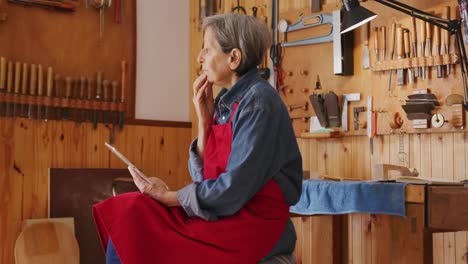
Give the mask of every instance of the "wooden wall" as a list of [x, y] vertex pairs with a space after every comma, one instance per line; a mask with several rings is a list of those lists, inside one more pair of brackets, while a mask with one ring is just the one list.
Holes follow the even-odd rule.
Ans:
[[[109, 127], [99, 126], [97, 130], [93, 130], [90, 124], [84, 124], [78, 125], [71, 122], [61, 122], [51, 121], [47, 123], [22, 119], [15, 120], [2, 118], [0, 122], [0, 238], [0, 263], [13, 264], [13, 249], [15, 241], [20, 232], [22, 221], [26, 219], [48, 217], [48, 168], [125, 168], [125, 165], [105, 148], [104, 142], [109, 140]], [[191, 140], [191, 128], [150, 127], [144, 126], [126, 126], [122, 132], [117, 132], [115, 146], [148, 175], [158, 176], [165, 180], [171, 188], [179, 188], [187, 184], [190, 179], [187, 168], [188, 152], [188, 146]]]
[[[48, 168], [125, 168], [124, 164], [113, 156], [103, 145], [105, 141], [109, 141], [110, 127], [100, 124], [95, 131], [89, 123], [78, 124], [70, 121], [39, 121], [22, 118], [14, 119], [0, 116], [0, 264], [14, 264], [14, 243], [19, 234], [23, 220], [33, 218], [48, 218]], [[96, 71], [103, 71], [105, 79], [120, 80], [120, 61], [125, 59], [128, 63], [127, 87], [129, 91], [135, 87], [135, 1], [124, 1], [124, 15], [122, 24], [113, 23], [113, 9], [106, 10], [104, 38], [99, 39], [99, 20], [98, 11], [93, 8], [85, 9], [83, 1], [73, 1], [78, 7], [76, 13], [61, 13], [38, 8], [18, 6], [1, 0], [0, 9], [8, 14], [8, 21], [0, 23], [0, 55], [8, 60], [39, 64], [45, 67], [52, 66], [55, 72], [63, 76], [82, 76], [96, 78]], [[173, 188], [179, 188], [185, 185], [190, 179], [187, 169], [188, 147], [191, 141], [191, 128], [186, 128], [125, 125], [123, 131], [115, 130], [115, 146], [125, 154], [148, 175], [160, 176]]]

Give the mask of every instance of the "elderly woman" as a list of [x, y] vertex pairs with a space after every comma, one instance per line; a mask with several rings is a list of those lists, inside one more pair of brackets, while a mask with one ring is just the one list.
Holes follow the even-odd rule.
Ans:
[[[287, 110], [276, 91], [259, 76], [257, 69], [270, 44], [269, 34], [265, 24], [252, 17], [236, 14], [224, 14], [206, 18], [203, 23], [204, 45], [198, 57], [203, 72], [193, 83], [193, 101], [198, 119], [198, 136], [190, 147], [189, 171], [194, 182], [177, 191], [170, 191], [161, 179], [151, 176], [151, 184], [147, 183], [136, 168], [128, 167], [141, 193], [127, 193], [104, 201], [94, 206], [93, 211], [102, 245], [107, 251], [107, 263], [143, 264], [149, 263], [294, 263], [293, 251], [296, 239], [294, 228], [288, 216], [289, 206], [295, 204], [300, 196], [302, 180], [302, 161]], [[214, 103], [212, 85], [224, 86], [227, 90]]]

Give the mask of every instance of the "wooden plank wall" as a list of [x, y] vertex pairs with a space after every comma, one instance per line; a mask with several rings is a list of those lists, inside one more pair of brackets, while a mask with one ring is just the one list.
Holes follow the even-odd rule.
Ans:
[[[43, 218], [48, 216], [48, 168], [125, 168], [124, 164], [108, 151], [103, 144], [109, 140], [109, 127], [99, 126], [97, 130], [93, 130], [90, 124], [84, 124], [78, 125], [71, 122], [61, 122], [51, 121], [47, 123], [21, 119], [12, 120], [1, 118], [0, 123], [0, 238], [0, 263], [7, 264], [14, 264], [13, 253], [14, 243], [20, 231], [23, 220], [34, 218]], [[154, 127], [140, 126], [126, 126], [122, 132], [117, 132], [115, 146], [128, 156], [132, 161], [148, 175], [159, 176], [165, 180], [171, 188], [179, 188], [187, 184], [190, 179], [187, 168], [188, 152], [188, 146], [191, 140], [191, 128]]]
[[[298, 138], [304, 163], [304, 170], [313, 171], [333, 176], [351, 178], [372, 179], [372, 164], [385, 163], [408, 166], [417, 168], [423, 176], [459, 180], [467, 178], [468, 162], [468, 132], [453, 133], [411, 134], [404, 133], [378, 136], [374, 139], [374, 154], [371, 156], [368, 137], [352, 136], [336, 139], [319, 140]], [[398, 258], [394, 256], [389, 246], [392, 240], [398, 239], [399, 234], [390, 234], [384, 230], [390, 230], [392, 223], [390, 217], [378, 215], [376, 219], [367, 214], [353, 214], [345, 217], [342, 227], [343, 232], [341, 246], [344, 253], [342, 257], [343, 263], [398, 263]], [[326, 90], [336, 87], [343, 87], [340, 92], [361, 92], [360, 87], [367, 87], [372, 82], [372, 90], [387, 89], [388, 81], [387, 75], [362, 71], [360, 42], [355, 42], [355, 77], [338, 77], [326, 72], [332, 70], [332, 63], [321, 63], [331, 57], [331, 47], [322, 47], [315, 58], [301, 54], [289, 63], [290, 68], [298, 72], [300, 68], [293, 68], [294, 62], [310, 72], [308, 87], [312, 87], [315, 82], [315, 72], [320, 72], [321, 81], [329, 86]], [[330, 255], [333, 238], [332, 229], [335, 224], [328, 215], [317, 217], [295, 217], [294, 221], [298, 235], [296, 254], [299, 263], [332, 263], [337, 259]], [[468, 232], [434, 234], [433, 244], [434, 252], [434, 263], [468, 263]], [[199, 10], [198, 1], [194, 1], [191, 6], [192, 26], [192, 79], [196, 77], [199, 67], [196, 59], [202, 43], [202, 35], [199, 29]], [[280, 0], [279, 14], [298, 17], [300, 13], [310, 14], [310, 0]], [[267, 10], [268, 26], [270, 22], [270, 1], [259, 0], [255, 1], [239, 1], [250, 13], [253, 6]], [[411, 0], [402, 2], [426, 9], [436, 5], [447, 4], [447, 1], [431, 0]], [[458, 79], [452, 76], [450, 79], [434, 80], [428, 83], [428, 87], [437, 87], [446, 85], [457, 86]], [[325, 9], [333, 9], [340, 5], [338, 0], [320, 1]], [[237, 3], [237, 1], [223, 1], [221, 12], [229, 12]], [[384, 92], [376, 97], [383, 101], [386, 96]], [[404, 88], [396, 92], [408, 93], [411, 89]], [[385, 11], [383, 16], [387, 18], [391, 16], [391, 12]], [[300, 58], [308, 57], [307, 61], [296, 61]], [[196, 135], [196, 123], [191, 132]], [[318, 65], [314, 64], [318, 59], [322, 62]], [[376, 101], [380, 108], [382, 102]], [[287, 104], [289, 99], [283, 97]], [[376, 3], [368, 3], [374, 7]], [[308, 100], [304, 95], [303, 101]], [[368, 87], [364, 92], [369, 92]], [[259, 13], [260, 18], [264, 15]], [[299, 89], [303, 87], [293, 87]]]
[[[103, 145], [105, 141], [109, 141], [110, 127], [100, 124], [95, 131], [89, 123], [80, 125], [69, 121], [39, 121], [20, 118], [15, 119], [0, 116], [0, 264], [14, 264], [14, 245], [24, 219], [48, 217], [48, 167], [67, 168], [124, 168], [124, 164], [113, 156]], [[128, 61], [127, 90], [133, 89], [135, 81], [135, 1], [122, 1], [124, 5], [123, 24], [113, 23], [113, 8], [106, 11], [104, 37], [99, 40], [99, 12], [93, 8], [86, 10], [83, 1], [71, 2], [78, 6], [76, 13], [63, 13], [32, 7], [25, 7], [1, 1], [0, 9], [8, 14], [8, 21], [0, 23], [0, 55], [8, 60], [40, 64], [44, 67], [53, 66], [54, 72], [63, 76], [83, 76], [95, 78], [96, 71], [102, 71], [106, 80], [120, 80], [120, 60]], [[160, 176], [173, 188], [180, 188], [190, 180], [187, 169], [188, 149], [191, 139], [191, 128], [182, 128], [126, 125], [123, 131], [116, 130], [115, 145], [148, 175]]]

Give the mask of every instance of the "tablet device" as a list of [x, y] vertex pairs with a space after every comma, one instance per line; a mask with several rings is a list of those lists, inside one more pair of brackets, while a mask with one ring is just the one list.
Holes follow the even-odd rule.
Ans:
[[152, 183], [142, 172], [137, 169], [135, 165], [134, 165], [121, 153], [114, 147], [108, 143], [106, 142], [105, 141], [105, 146], [113, 153], [122, 161], [128, 166], [132, 166], [136, 168], [140, 175], [147, 183], [152, 184]]

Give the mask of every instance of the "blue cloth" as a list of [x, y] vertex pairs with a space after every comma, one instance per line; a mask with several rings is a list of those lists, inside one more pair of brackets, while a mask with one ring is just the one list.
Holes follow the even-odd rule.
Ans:
[[290, 212], [303, 215], [326, 214], [366, 213], [377, 214], [386, 214], [406, 217], [405, 204], [405, 183], [374, 182], [356, 181], [338, 181], [316, 180], [305, 180], [303, 183], [303, 190], [299, 202], [290, 208]]
[[119, 257], [111, 240], [109, 238], [106, 253], [106, 264], [121, 264], [120, 258]]

